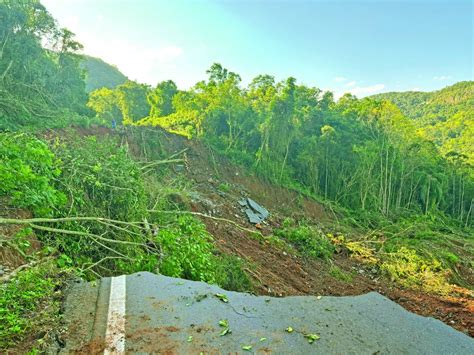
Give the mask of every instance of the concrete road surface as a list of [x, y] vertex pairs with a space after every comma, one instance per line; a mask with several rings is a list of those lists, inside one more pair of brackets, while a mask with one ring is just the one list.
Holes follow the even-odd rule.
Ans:
[[437, 320], [412, 314], [393, 302], [377, 293], [351, 297], [319, 297], [305, 296], [273, 298], [226, 291], [211, 285], [142, 272], [127, 276], [103, 279], [96, 283], [79, 283], [73, 287], [66, 301], [65, 318], [68, 324], [68, 330], [65, 335], [62, 353], [109, 354], [133, 353], [182, 354], [260, 353], [293, 354], [474, 354], [474, 340]]

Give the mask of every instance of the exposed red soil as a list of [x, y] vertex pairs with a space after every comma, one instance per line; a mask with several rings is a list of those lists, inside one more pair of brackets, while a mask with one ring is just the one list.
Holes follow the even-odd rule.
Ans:
[[[330, 275], [331, 263], [323, 261], [308, 260], [273, 246], [267, 241], [256, 238], [230, 224], [205, 218], [201, 218], [209, 231], [215, 238], [218, 249], [227, 254], [239, 256], [251, 265], [246, 270], [253, 280], [255, 288], [254, 292], [261, 295], [285, 296], [292, 295], [331, 295], [338, 296], [363, 294], [368, 292], [375, 291], [385, 295], [408, 310], [420, 315], [434, 317], [459, 330], [474, 337], [474, 300], [472, 292], [458, 287], [457, 292], [449, 296], [430, 294], [420, 291], [403, 288], [372, 272], [345, 253], [337, 254], [332, 263], [353, 276], [352, 281], [348, 282], [337, 279]], [[268, 209], [272, 214], [268, 221], [268, 225], [262, 225], [262, 235], [270, 235], [273, 228], [279, 227], [283, 217], [305, 218], [317, 223], [330, 224], [330, 215], [319, 202], [302, 196], [295, 192], [272, 184], [248, 172], [211, 152], [207, 146], [173, 135], [167, 135], [167, 147], [170, 154], [186, 148], [187, 176], [196, 182], [195, 188], [202, 197], [202, 201], [193, 202], [192, 207], [194, 211], [213, 215], [234, 221], [249, 229], [253, 227], [246, 220], [237, 202], [241, 196], [251, 197]], [[231, 190], [226, 193], [218, 190], [222, 183], [229, 184]], [[209, 206], [205, 201], [211, 201], [213, 205]]]
[[[0, 265], [7, 267], [12, 270], [28, 262], [24, 256], [30, 255], [36, 252], [40, 249], [41, 245], [40, 243], [33, 234], [25, 237], [25, 241], [29, 242], [30, 246], [24, 250], [21, 251], [14, 247], [15, 243], [9, 244], [7, 243], [12, 240], [18, 232], [19, 232], [26, 227], [24, 225], [0, 224], [0, 239], [6, 239], [5, 245], [0, 248]], [[4, 218], [27, 219], [32, 217], [31, 211], [13, 207], [6, 198], [2, 198], [0, 201], [0, 217]]]

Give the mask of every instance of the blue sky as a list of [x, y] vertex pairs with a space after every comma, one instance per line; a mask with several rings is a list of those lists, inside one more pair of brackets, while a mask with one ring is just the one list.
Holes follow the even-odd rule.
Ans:
[[41, 0], [61, 25], [71, 29], [85, 46], [84, 52], [99, 57], [116, 66], [130, 78], [153, 85], [160, 81], [172, 79], [182, 88], [187, 88], [206, 77], [205, 72], [215, 61], [241, 75], [245, 85], [258, 74], [272, 74], [278, 81], [292, 75], [301, 83], [333, 91], [339, 96], [346, 91], [361, 97], [379, 92], [413, 90], [435, 90], [462, 80], [473, 80], [473, 6], [471, 1], [452, 0], [386, 1], [367, 0], [363, 1], [239, 0]]

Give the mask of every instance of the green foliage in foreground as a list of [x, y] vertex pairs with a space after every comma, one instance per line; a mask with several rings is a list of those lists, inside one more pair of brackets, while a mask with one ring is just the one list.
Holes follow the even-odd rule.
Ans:
[[104, 276], [142, 271], [158, 272], [164, 275], [214, 283], [237, 290], [250, 290], [250, 283], [241, 269], [241, 264], [232, 258], [218, 256], [209, 233], [199, 220], [191, 216], [168, 217], [157, 214], [150, 215], [146, 209], [159, 205], [164, 208], [175, 208], [168, 198], [179, 195], [180, 191], [167, 185], [176, 183], [164, 172], [150, 173], [146, 181], [139, 163], [132, 158], [127, 148], [120, 146], [117, 138], [80, 137], [74, 131], [62, 132], [62, 138], [52, 138], [48, 144], [30, 135], [4, 133], [0, 134], [2, 164], [0, 168], [0, 176], [5, 182], [0, 191], [18, 205], [33, 209], [36, 217], [44, 216], [47, 211], [52, 217], [73, 218], [77, 216], [100, 217], [108, 220], [71, 220], [55, 223], [42, 224], [33, 228], [48, 250], [58, 254], [57, 266], [69, 268], [73, 267], [83, 276], [89, 279]]
[[19, 273], [13, 281], [6, 283], [0, 285], [0, 351], [5, 351], [14, 344], [24, 340], [25, 335], [31, 333], [40, 334], [42, 331], [44, 335], [59, 322], [59, 314], [61, 302], [61, 294], [60, 290], [63, 286], [65, 276], [50, 262]]
[[205, 281], [211, 283], [216, 283], [216, 260], [213, 254], [214, 247], [212, 243], [212, 239], [206, 230], [204, 225], [193, 218], [189, 216], [182, 216], [177, 218], [177, 224], [169, 228], [160, 230], [155, 240], [160, 246], [162, 255], [162, 259], [158, 267], [159, 272], [167, 276], [178, 277], [192, 280]]
[[13, 204], [18, 207], [28, 208], [32, 209], [37, 216], [47, 216], [53, 213], [54, 208], [61, 206], [65, 203], [65, 195], [57, 190], [53, 185], [53, 182], [61, 173], [57, 160], [46, 144], [32, 136], [25, 134], [2, 133], [0, 137], [0, 196], [5, 195], [10, 197]]

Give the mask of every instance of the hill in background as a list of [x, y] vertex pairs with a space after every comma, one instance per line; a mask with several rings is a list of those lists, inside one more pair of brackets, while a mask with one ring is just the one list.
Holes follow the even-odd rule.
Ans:
[[463, 81], [437, 91], [429, 92], [392, 92], [375, 95], [371, 97], [378, 100], [388, 100], [396, 104], [405, 116], [414, 120], [420, 134], [437, 145], [443, 155], [474, 166], [474, 148], [472, 144], [474, 140], [474, 81]]
[[474, 100], [473, 96], [474, 88], [474, 81], [463, 81], [436, 91], [428, 92], [409, 91], [403, 92], [392, 92], [379, 94], [372, 96], [372, 98], [389, 100], [398, 106], [404, 115], [413, 119], [422, 119], [422, 124], [427, 124], [431, 122], [448, 119], [451, 116], [461, 111], [465, 111], [472, 110], [474, 106]]
[[126, 82], [129, 79], [114, 66], [109, 64], [98, 58], [93, 57], [89, 56], [84, 56], [84, 59], [81, 65], [87, 72], [86, 77], [86, 92], [90, 92], [95, 90], [99, 88], [106, 87], [111, 89]]

